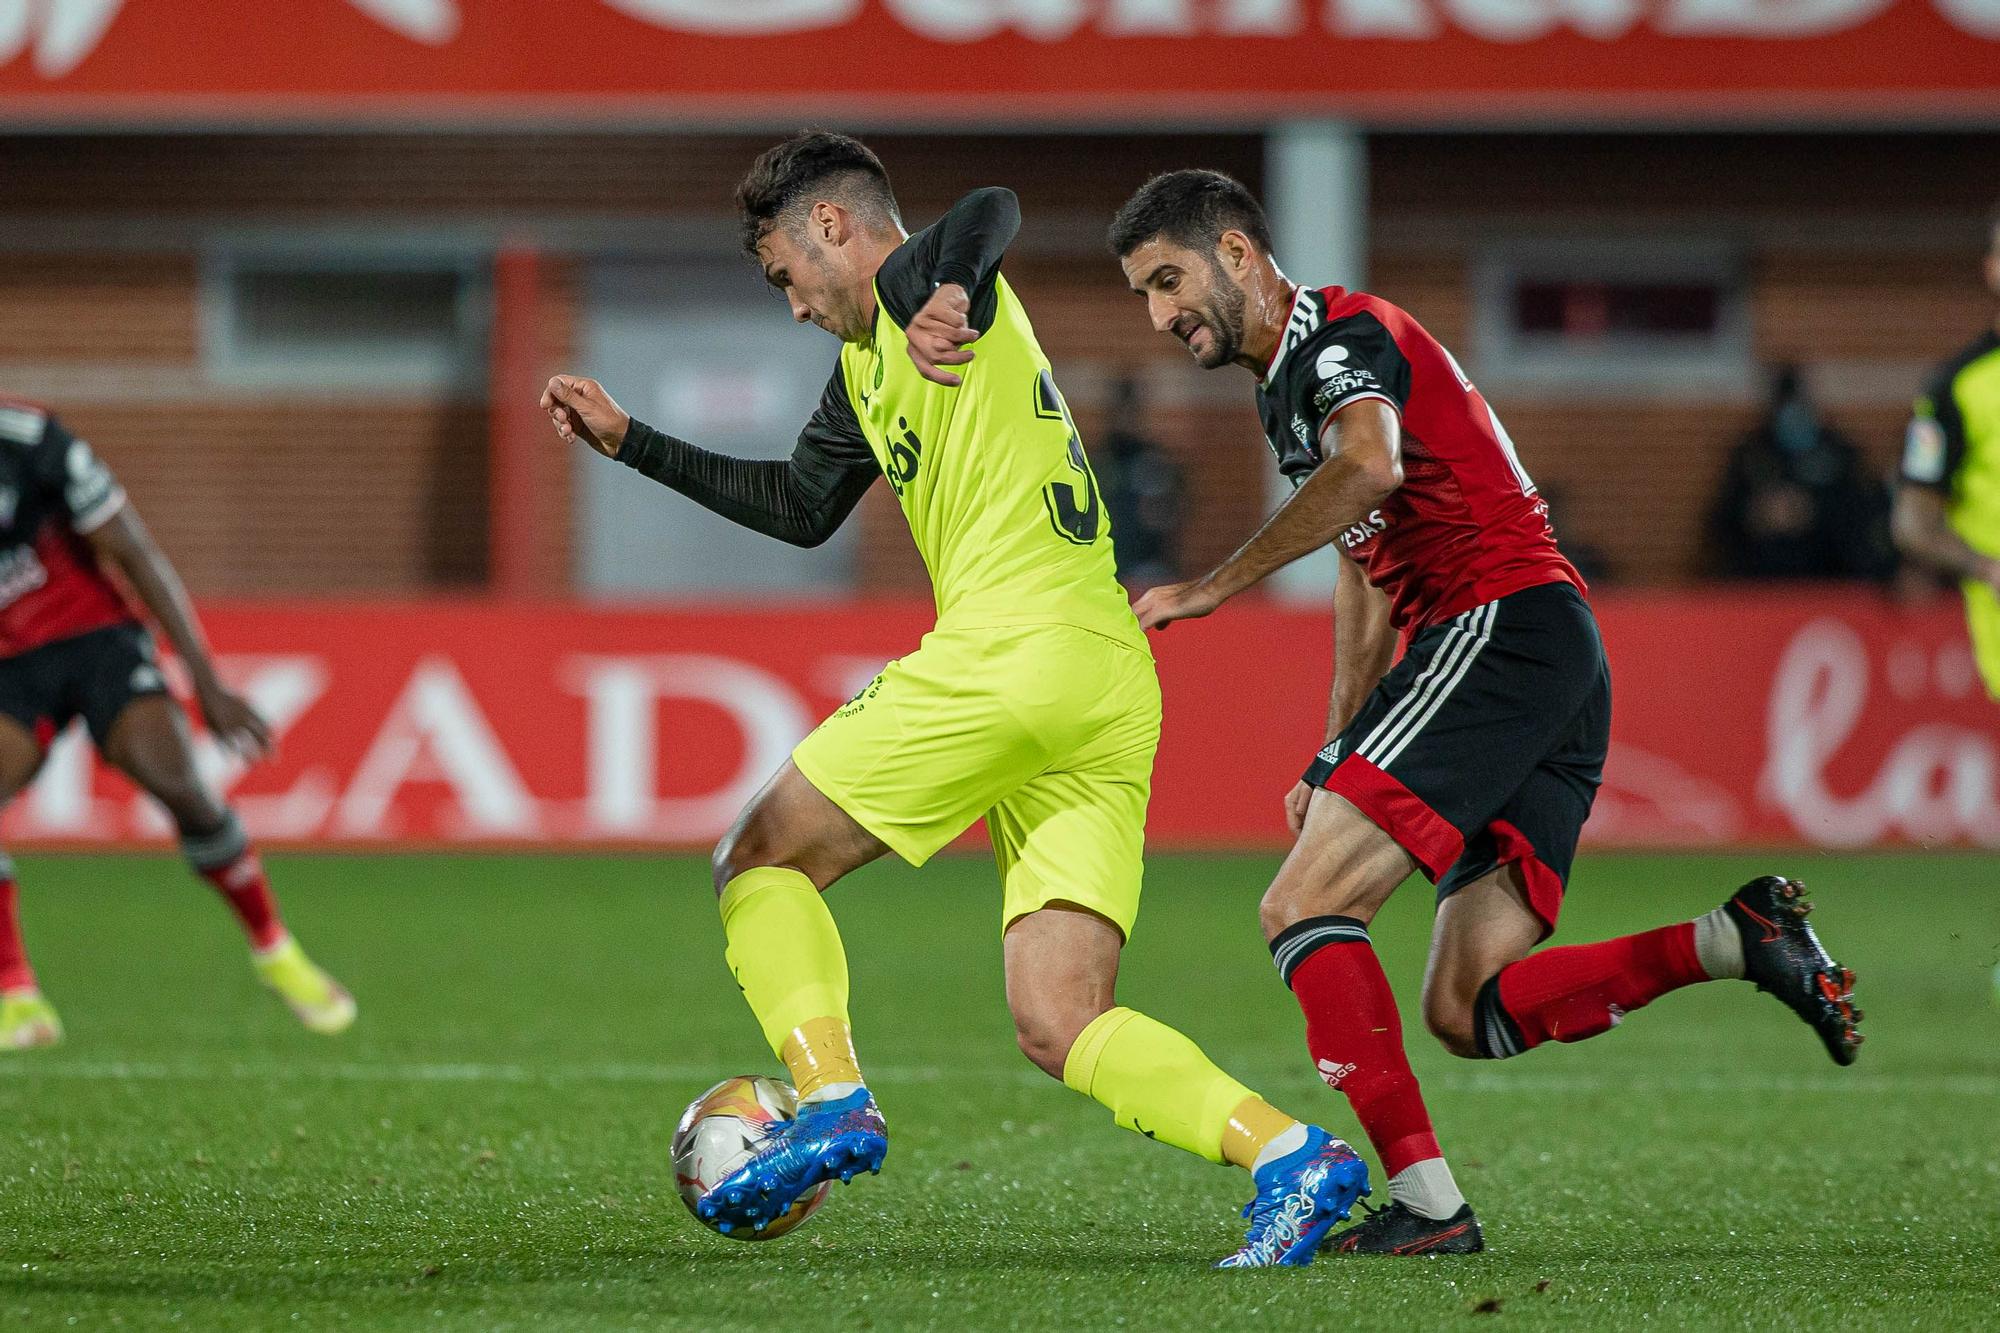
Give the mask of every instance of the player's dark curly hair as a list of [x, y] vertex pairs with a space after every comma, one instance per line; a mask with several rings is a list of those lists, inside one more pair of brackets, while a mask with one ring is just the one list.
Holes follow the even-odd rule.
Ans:
[[742, 217], [742, 248], [754, 258], [759, 241], [774, 227], [794, 222], [793, 212], [813, 198], [834, 198], [850, 207], [872, 212], [890, 224], [900, 223], [900, 214], [885, 167], [873, 151], [852, 137], [824, 130], [805, 130], [761, 153], [737, 188], [736, 199]]
[[1205, 254], [1212, 252], [1224, 231], [1240, 230], [1268, 254], [1273, 246], [1264, 212], [1254, 195], [1241, 183], [1222, 172], [1204, 169], [1186, 169], [1158, 175], [1145, 183], [1121, 208], [1109, 228], [1108, 241], [1113, 252], [1121, 259], [1157, 236]]

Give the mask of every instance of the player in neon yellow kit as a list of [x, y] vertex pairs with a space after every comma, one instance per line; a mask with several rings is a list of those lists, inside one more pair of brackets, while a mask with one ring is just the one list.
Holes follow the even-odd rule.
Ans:
[[1119, 954], [1138, 911], [1145, 813], [1161, 712], [1153, 659], [1114, 575], [1103, 504], [1045, 356], [998, 264], [1020, 221], [1012, 193], [993, 188], [968, 194], [936, 225], [906, 239], [884, 168], [868, 148], [841, 135], [804, 133], [761, 155], [738, 192], [748, 249], [795, 314], [842, 339], [840, 361], [790, 460], [754, 463], [710, 454], [629, 418], [594, 381], [558, 375], [541, 400], [565, 438], [577, 438], [738, 522], [804, 546], [824, 541], [879, 476], [895, 491], [936, 588], [937, 627], [803, 742], [715, 850], [714, 867], [732, 972], [801, 1094], [800, 1112], [759, 1156], [701, 1200], [700, 1211], [726, 1228], [762, 1226], [823, 1180], [880, 1167], [888, 1136], [851, 1044], [844, 949], [820, 891], [889, 850], [918, 865], [984, 815], [1003, 882], [1006, 992], [1022, 1049], [1037, 1066], [1111, 1108], [1118, 1123], [1210, 1159], [1251, 1169], [1257, 1188], [1249, 1234], [1229, 1266], [1304, 1263], [1365, 1186], [1365, 1168], [1341, 1140], [1282, 1114], [1212, 1064], [1185, 1035], [1112, 1001]]
[[[1915, 404], [1907, 435], [1894, 514], [1895, 537], [1906, 556], [1960, 580], [1975, 657], [1990, 696], [2000, 700], [2000, 316], [1996, 316], [1975, 340], [1940, 368]], [[1989, 291], [2000, 298], [2000, 209], [1989, 218], [1984, 273]]]

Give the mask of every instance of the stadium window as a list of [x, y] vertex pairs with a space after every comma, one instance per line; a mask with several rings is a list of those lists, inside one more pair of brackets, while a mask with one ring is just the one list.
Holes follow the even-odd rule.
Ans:
[[1579, 388], [1684, 390], [1698, 392], [1747, 389], [1755, 374], [1745, 264], [1733, 246], [1716, 242], [1544, 237], [1491, 243], [1474, 260], [1474, 345], [1478, 374], [1486, 381]]
[[443, 250], [305, 247], [292, 240], [282, 247], [226, 246], [206, 256], [202, 285], [203, 352], [208, 372], [216, 381], [254, 386], [455, 389], [476, 390], [482, 379], [491, 288], [483, 258]]

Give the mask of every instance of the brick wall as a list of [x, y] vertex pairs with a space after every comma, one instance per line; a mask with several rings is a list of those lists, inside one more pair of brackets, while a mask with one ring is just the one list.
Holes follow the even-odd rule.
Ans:
[[[581, 267], [595, 249], [644, 247], [655, 223], [703, 227], [727, 245], [729, 192], [761, 136], [279, 136], [0, 137], [0, 389], [51, 401], [111, 459], [199, 592], [333, 593], [476, 587], [485, 573], [486, 408], [479, 395], [251, 390], [213, 384], [202, 365], [197, 286], [200, 247], [218, 231], [302, 223], [425, 228], [481, 246], [523, 237], [550, 250], [541, 303], [549, 367], [570, 361]], [[1914, 382], [1991, 316], [1974, 270], [2000, 136], [1593, 136], [1406, 135], [1372, 141], [1371, 288], [1411, 309], [1477, 369], [1469, 262], [1484, 238], [1567, 224], [1615, 234], [1698, 231], [1734, 240], [1749, 259], [1755, 356], [1804, 360], [1834, 419], [1887, 467]], [[1198, 504], [1184, 547], [1189, 565], [1204, 565], [1233, 548], [1264, 510], [1269, 462], [1240, 372], [1198, 373], [1170, 340], [1153, 333], [1099, 245], [1104, 219], [1151, 172], [1191, 162], [1219, 165], [1258, 185], [1260, 148], [1254, 136], [1106, 137], [876, 136], [917, 221], [971, 185], [1002, 180], [1020, 191], [1030, 220], [1010, 265], [1088, 440], [1102, 434], [1107, 386], [1135, 374], [1148, 394], [1147, 426], [1188, 470]], [[1612, 554], [1620, 577], [1647, 584], [1685, 580], [1700, 568], [1699, 525], [1728, 443], [1758, 415], [1756, 396], [1496, 390], [1494, 396], [1531, 469], [1560, 494], [1563, 530]], [[923, 572], [886, 494], [864, 504], [863, 586], [874, 591], [923, 588]], [[568, 461], [554, 449], [538, 459], [537, 586], [560, 588], [568, 560]]]

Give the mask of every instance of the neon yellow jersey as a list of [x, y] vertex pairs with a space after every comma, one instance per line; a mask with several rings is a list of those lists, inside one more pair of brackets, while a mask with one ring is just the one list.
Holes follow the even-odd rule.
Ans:
[[1146, 650], [1145, 640], [1115, 575], [1109, 518], [1079, 438], [1025, 311], [1003, 276], [992, 277], [990, 319], [983, 310], [976, 322], [985, 330], [972, 346], [973, 362], [953, 368], [963, 379], [957, 388], [924, 379], [908, 355], [907, 335], [877, 286], [877, 314], [871, 339], [843, 347], [839, 368], [849, 404], [871, 451], [898, 498], [932, 580], [941, 628], [1063, 624], [1085, 628]]
[[[1942, 494], [1949, 524], [1970, 549], [1989, 557], [2000, 557], [2000, 334], [1990, 329], [1941, 368], [1914, 405], [1900, 471], [1903, 483], [1933, 488]], [[1975, 659], [1990, 695], [2000, 701], [2000, 600], [1991, 586], [1975, 579], [1961, 583]]]
[[2000, 557], [2000, 334], [1989, 331], [1943, 366], [1914, 406], [1901, 469], [1903, 481], [1944, 491], [1950, 525], [1971, 548], [1987, 556]]

